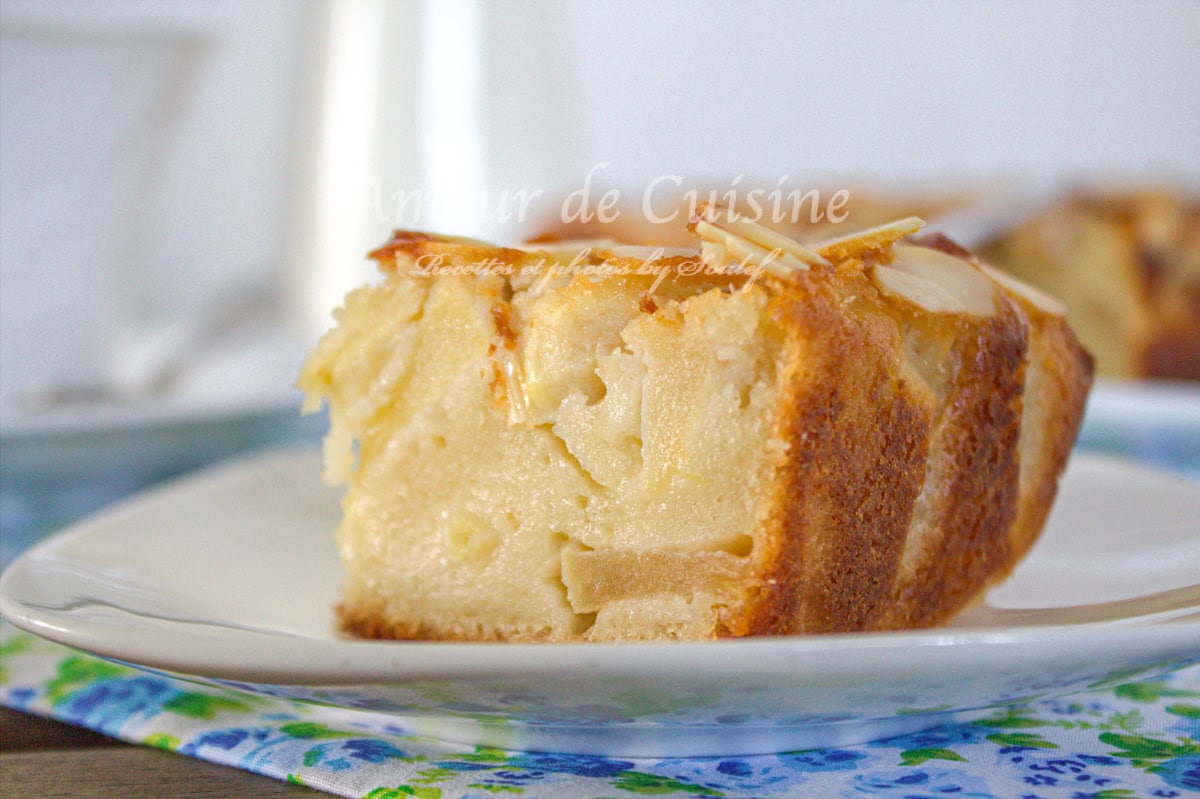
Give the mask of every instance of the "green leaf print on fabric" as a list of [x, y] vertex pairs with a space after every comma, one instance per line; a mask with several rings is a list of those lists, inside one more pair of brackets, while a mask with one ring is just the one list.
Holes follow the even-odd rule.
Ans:
[[1044, 720], [1022, 716], [1018, 710], [1013, 710], [1003, 717], [984, 719], [972, 722], [973, 725], [991, 728], [1012, 729], [1042, 727], [1052, 724]]
[[1012, 747], [1042, 749], [1059, 749], [1058, 744], [1046, 740], [1039, 735], [1030, 733], [994, 733], [986, 736], [987, 740], [1005, 747]]
[[131, 669], [88, 657], [80, 656], [71, 656], [61, 661], [58, 665], [55, 677], [45, 683], [44, 687], [48, 698], [52, 705], [59, 705], [68, 699], [73, 692], [88, 685], [105, 680], [138, 673]]
[[1187, 718], [1200, 719], [1200, 706], [1184, 704], [1174, 704], [1164, 707], [1165, 711], [1171, 714]]
[[965, 758], [951, 750], [940, 748], [920, 748], [907, 750], [901, 752], [901, 765], [908, 766], [919, 765], [933, 759], [951, 761], [966, 762]]
[[1126, 732], [1134, 732], [1141, 728], [1144, 722], [1144, 719], [1140, 711], [1135, 708], [1125, 713], [1115, 712], [1110, 716], [1108, 724]]
[[507, 761], [507, 754], [502, 750], [485, 747], [477, 747], [474, 753], [457, 755], [453, 758], [460, 761], [484, 763], [500, 765]]
[[721, 797], [726, 794], [713, 789], [688, 783], [662, 776], [642, 772], [626, 771], [615, 775], [611, 783], [612, 787], [621, 790], [644, 795], [658, 795], [679, 792], [685, 792], [701, 796]]
[[441, 766], [419, 771], [410, 781], [412, 784], [431, 784], [444, 781], [455, 776], [458, 772]]
[[403, 799], [410, 796], [416, 799], [442, 799], [443, 794], [441, 788], [417, 786], [401, 785], [394, 789], [379, 787], [364, 795], [362, 799]]
[[25, 634], [15, 634], [0, 643], [0, 685], [7, 684], [9, 680], [8, 673], [5, 663], [8, 658], [18, 655], [31, 649], [35, 639], [32, 635]]
[[249, 711], [253, 709], [251, 703], [231, 697], [210, 695], [201, 693], [183, 693], [172, 698], [163, 705], [163, 710], [192, 718], [206, 720], [214, 718], [218, 711], [224, 710], [235, 711]]
[[297, 739], [330, 739], [360, 737], [357, 733], [348, 732], [331, 729], [323, 724], [311, 722], [293, 722], [279, 726], [280, 732]]
[[164, 733], [155, 733], [145, 737], [142, 741], [143, 745], [155, 748], [167, 750], [173, 750], [178, 749], [181, 744], [180, 738]]
[[1117, 749], [1112, 756], [1130, 759], [1131, 765], [1151, 771], [1163, 761], [1182, 756], [1200, 754], [1200, 743], [1182, 737], [1178, 743], [1141, 735], [1123, 735], [1105, 731], [1099, 737], [1100, 741]]
[[1172, 697], [1191, 698], [1200, 697], [1200, 693], [1181, 689], [1174, 689], [1160, 682], [1152, 681], [1127, 683], [1114, 688], [1114, 695], [1120, 698], [1143, 703], [1153, 703], [1164, 697]]
[[[1035, 718], [1028, 715], [1031, 711], [1026, 708], [1011, 708], [1002, 716], [972, 721], [971, 725], [995, 729], [1022, 729], [1055, 727], [1064, 729], [1097, 730], [1122, 730], [1128, 732], [1133, 732], [1141, 728], [1144, 723], [1144, 718], [1141, 712], [1135, 708], [1127, 712], [1112, 712], [1106, 719], [1098, 712], [1091, 713], [1097, 720], [1093, 721], [1062, 719]], [[1076, 708], [1076, 712], [1083, 712], [1083, 708]]]
[[503, 793], [524, 794], [524, 789], [518, 786], [493, 784], [477, 783], [467, 784], [468, 788], [483, 790], [492, 793]]

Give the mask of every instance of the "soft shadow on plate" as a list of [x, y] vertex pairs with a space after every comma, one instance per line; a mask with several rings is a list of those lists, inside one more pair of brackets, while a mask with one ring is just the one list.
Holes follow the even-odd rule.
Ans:
[[1106, 686], [1170, 670], [1200, 658], [1200, 485], [1127, 463], [1083, 454], [1073, 459], [1047, 531], [1010, 580], [952, 626], [940, 630], [672, 644], [514, 645], [353, 641], [338, 636], [331, 619], [341, 575], [331, 533], [338, 520], [338, 492], [321, 485], [319, 456], [308, 450], [265, 455], [184, 478], [131, 500], [28, 550], [0, 579], [0, 611], [16, 625], [55, 641], [138, 666], [230, 689], [319, 703], [341, 713], [385, 713], [415, 732], [462, 742], [510, 748], [631, 756], [728, 755], [842, 745], [901, 734], [1006, 704]]

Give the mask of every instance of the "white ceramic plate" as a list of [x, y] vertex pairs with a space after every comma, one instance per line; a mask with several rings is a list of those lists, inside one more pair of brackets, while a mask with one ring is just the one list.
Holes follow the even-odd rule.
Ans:
[[339, 638], [331, 621], [340, 575], [331, 533], [338, 516], [338, 494], [320, 484], [317, 454], [287, 451], [229, 465], [166, 485], [43, 542], [18, 559], [0, 579], [0, 611], [13, 623], [47, 638], [131, 664], [240, 690], [317, 702], [349, 712], [391, 713], [417, 733], [494, 746], [619, 755], [741, 754], [854, 743], [903, 733], [1006, 703], [1087, 689], [1164, 671], [1200, 656], [1200, 486], [1113, 460], [1076, 456], [1043, 539], [1010, 580], [951, 628], [932, 631], [673, 644], [547, 645], [366, 642]]

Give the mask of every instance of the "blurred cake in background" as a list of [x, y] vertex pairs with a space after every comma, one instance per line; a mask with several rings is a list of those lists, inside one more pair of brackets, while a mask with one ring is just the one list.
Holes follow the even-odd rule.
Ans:
[[1114, 377], [1200, 380], [1200, 198], [1163, 190], [1146, 190], [1121, 193], [1079, 192], [1060, 201], [980, 248], [989, 261], [1064, 301], [1073, 328], [1096, 359], [1098, 374]]

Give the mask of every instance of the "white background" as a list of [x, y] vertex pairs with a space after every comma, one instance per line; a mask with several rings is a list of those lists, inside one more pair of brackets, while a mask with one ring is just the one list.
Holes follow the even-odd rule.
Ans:
[[[361, 256], [397, 222], [480, 236], [512, 236], [515, 231], [482, 217], [467, 199], [525, 188], [554, 196], [578, 188], [591, 166], [607, 161], [601, 180], [634, 195], [659, 174], [773, 180], [786, 174], [795, 182], [943, 186], [970, 179], [1072, 180], [1110, 176], [1200, 184], [1200, 2], [948, 2], [532, 2], [337, 0], [178, 3], [4, 3], [0, 43], [0, 398], [8, 408], [28, 380], [78, 377], [128, 361], [130, 346], [199, 315], [234, 292], [266, 284], [304, 343], [322, 328], [343, 291], [372, 274]], [[396, 192], [420, 191], [441, 199], [417, 219], [395, 219], [387, 198]], [[384, 211], [371, 206], [370, 186], [380, 188]], [[251, 368], [247, 379], [265, 380], [269, 370]]]

